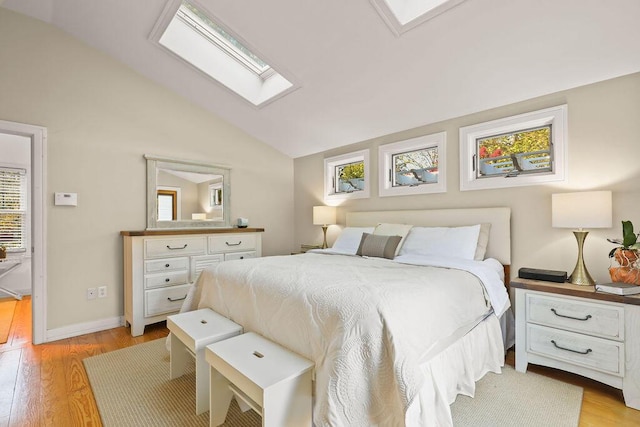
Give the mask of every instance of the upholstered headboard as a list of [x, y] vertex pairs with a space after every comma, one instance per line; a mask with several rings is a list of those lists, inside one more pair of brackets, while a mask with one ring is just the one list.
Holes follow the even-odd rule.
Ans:
[[486, 257], [495, 258], [506, 266], [511, 265], [510, 255], [511, 251], [510, 238], [510, 221], [511, 209], [506, 207], [488, 208], [440, 209], [428, 210], [408, 210], [386, 211], [350, 212], [346, 213], [346, 225], [354, 227], [363, 226], [374, 226], [379, 223], [392, 223], [411, 224], [417, 226], [462, 226], [486, 223], [491, 223], [490, 234]]

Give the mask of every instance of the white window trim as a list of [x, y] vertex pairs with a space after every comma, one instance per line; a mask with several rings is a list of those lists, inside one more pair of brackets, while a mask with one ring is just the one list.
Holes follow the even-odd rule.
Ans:
[[[379, 197], [393, 196], [427, 194], [446, 192], [446, 172], [445, 168], [446, 162], [446, 132], [442, 132], [384, 145], [379, 147]], [[438, 151], [438, 179], [437, 183], [417, 185], [413, 187], [407, 186], [397, 187], [393, 187], [391, 172], [393, 168], [392, 161], [394, 155], [416, 150], [432, 148], [436, 147]]]
[[[370, 198], [370, 185], [371, 179], [369, 163], [370, 154], [368, 149], [324, 159], [324, 201], [351, 199], [366, 198]], [[334, 193], [335, 171], [335, 167], [345, 164], [359, 162], [364, 161], [364, 189], [360, 191], [355, 191], [351, 193]]]
[[449, 0], [426, 9], [424, 8], [429, 4], [423, 0], [369, 0], [372, 5], [392, 32], [397, 36], [399, 36], [408, 31], [459, 5], [467, 0]]
[[[213, 50], [218, 52], [217, 58], [223, 57], [229, 61], [219, 62], [213, 61], [211, 55], [196, 55], [192, 49], [195, 45], [190, 43], [213, 43], [202, 36], [189, 38], [189, 52], [176, 53], [177, 44], [184, 45], [184, 41], [179, 43], [175, 40], [167, 44], [162, 41], [166, 31], [172, 23], [179, 24], [178, 29], [186, 25], [179, 20], [173, 21], [182, 0], [169, 0], [149, 36], [149, 40], [161, 49], [167, 52], [188, 67], [203, 75], [223, 88], [240, 97], [254, 107], [260, 109], [300, 88], [301, 84], [291, 73], [265, 56], [213, 14], [198, 1], [194, 0], [187, 1], [207, 15], [214, 22], [226, 31], [253, 53], [270, 65], [270, 69], [261, 74], [257, 74], [243, 63], [223, 49], [212, 45]], [[188, 34], [192, 31], [178, 31], [172, 34]]]
[[[504, 188], [544, 184], [545, 183], [566, 181], [568, 174], [568, 141], [567, 118], [567, 104], [518, 115], [483, 123], [460, 128], [460, 191]], [[509, 133], [552, 124], [552, 132], [551, 137], [553, 154], [551, 159], [553, 164], [551, 173], [530, 174], [510, 177], [501, 176], [477, 178], [474, 171], [477, 139], [498, 134]]]
[[0, 163], [0, 169], [14, 170], [15, 173], [19, 173], [22, 177], [20, 184], [23, 201], [23, 209], [16, 211], [22, 214], [23, 218], [21, 226], [21, 246], [18, 248], [7, 248], [7, 252], [13, 254], [19, 254], [28, 258], [32, 257], [29, 250], [31, 246], [31, 239], [30, 190], [31, 186], [30, 177], [30, 169], [28, 165], [5, 163]]

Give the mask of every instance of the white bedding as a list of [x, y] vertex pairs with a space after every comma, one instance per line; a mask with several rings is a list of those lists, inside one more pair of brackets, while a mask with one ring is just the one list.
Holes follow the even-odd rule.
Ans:
[[316, 365], [314, 420], [315, 426], [415, 425], [417, 406], [420, 420], [433, 419], [433, 414], [448, 414], [448, 395], [437, 392], [436, 400], [425, 395], [433, 394], [432, 385], [425, 383], [425, 365], [455, 340], [465, 335], [491, 313], [490, 294], [480, 283], [477, 272], [473, 274], [458, 269], [404, 264], [388, 260], [312, 253], [302, 255], [223, 262], [202, 272], [197, 283], [196, 301], [199, 308], [208, 307], [242, 325], [246, 331], [254, 331], [314, 361]]

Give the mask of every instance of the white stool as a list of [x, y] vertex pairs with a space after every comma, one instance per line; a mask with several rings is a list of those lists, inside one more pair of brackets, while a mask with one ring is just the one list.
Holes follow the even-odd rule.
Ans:
[[312, 372], [314, 363], [254, 333], [247, 333], [227, 340], [208, 345], [206, 349], [206, 360], [210, 365], [210, 426], [217, 427], [225, 421], [231, 398], [235, 395], [242, 407], [242, 401], [262, 416], [262, 426], [276, 427], [295, 426], [312, 426]]
[[170, 380], [184, 375], [190, 356], [195, 356], [196, 374], [196, 414], [201, 414], [209, 409], [209, 378], [208, 365], [205, 359], [205, 349], [206, 345], [238, 335], [242, 333], [242, 327], [209, 309], [202, 309], [194, 311], [186, 312], [167, 317], [167, 326], [171, 332], [170, 345], [171, 352], [170, 363]]

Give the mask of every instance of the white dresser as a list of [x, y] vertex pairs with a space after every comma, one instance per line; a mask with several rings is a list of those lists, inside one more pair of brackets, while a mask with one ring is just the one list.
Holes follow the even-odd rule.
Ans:
[[626, 405], [640, 410], [640, 296], [620, 296], [595, 292], [593, 286], [579, 286], [563, 283], [555, 283], [523, 279], [513, 279], [510, 286], [515, 289], [516, 311], [516, 371], [525, 372], [529, 363], [553, 367], [585, 376], [622, 390]]
[[227, 260], [261, 257], [262, 244], [261, 239], [264, 229], [256, 228], [224, 229], [122, 231], [124, 250], [124, 299], [125, 321], [131, 328], [131, 335], [136, 336], [142, 335], [145, 326], [165, 320], [168, 315], [178, 312], [187, 295], [189, 287], [197, 278], [200, 272], [208, 266]]

